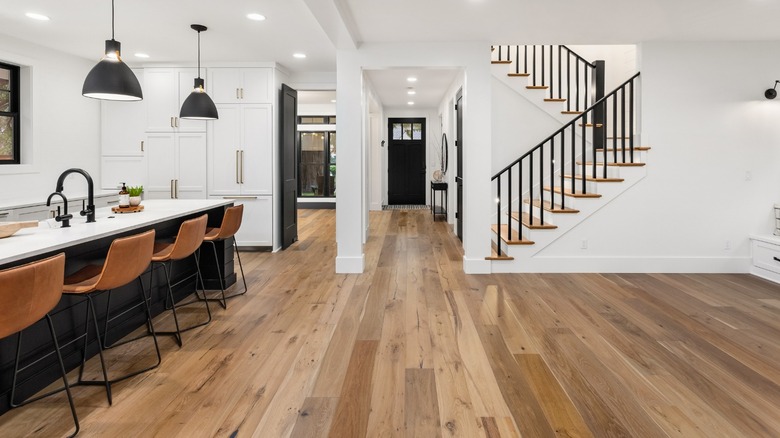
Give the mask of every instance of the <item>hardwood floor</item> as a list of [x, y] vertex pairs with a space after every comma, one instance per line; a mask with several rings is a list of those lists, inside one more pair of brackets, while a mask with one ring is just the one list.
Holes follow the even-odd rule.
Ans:
[[[114, 404], [109, 408], [100, 387], [79, 387], [74, 390], [83, 436], [202, 437], [590, 437], [613, 436], [656, 437], [780, 437], [780, 286], [746, 275], [591, 274], [463, 275], [460, 244], [443, 222], [432, 222], [429, 211], [371, 212], [371, 234], [366, 246], [366, 274], [334, 275], [335, 217], [334, 210], [301, 210], [300, 241], [282, 253], [243, 253], [250, 293], [230, 301], [227, 310], [217, 309], [211, 325], [186, 334], [180, 350], [170, 337], [162, 338], [163, 362], [158, 369], [114, 386]], [[0, 436], [62, 436], [69, 432], [71, 418], [63, 395], [57, 395], [0, 416]], [[151, 358], [147, 343], [138, 342], [123, 352], [109, 352], [111, 367], [122, 368]], [[160, 331], [171, 321], [160, 319], [154, 323]]]

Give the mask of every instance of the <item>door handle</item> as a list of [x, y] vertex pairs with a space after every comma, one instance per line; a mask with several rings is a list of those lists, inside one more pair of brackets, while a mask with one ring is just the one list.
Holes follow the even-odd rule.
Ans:
[[174, 182], [174, 189], [175, 199], [178, 199], [178, 179], [175, 179]]
[[241, 163], [241, 184], [245, 183], [244, 182], [244, 150], [242, 150], [240, 151]]
[[240, 184], [239, 173], [240, 159], [239, 154], [239, 150], [236, 150], [236, 184]]
[[144, 152], [144, 142], [142, 139], [141, 144], [141, 152]]
[[174, 117], [171, 117], [170, 120], [170, 125], [173, 129], [175, 127], [174, 124]]
[[242, 101], [244, 98], [244, 92], [243, 88], [240, 88], [240, 94]]
[[236, 99], [240, 99], [239, 92], [239, 88], [236, 88]]
[[179, 119], [178, 117], [174, 117], [175, 127], [178, 128], [179, 126]]
[[171, 180], [170, 181], [170, 198], [173, 199], [174, 199], [173, 179]]

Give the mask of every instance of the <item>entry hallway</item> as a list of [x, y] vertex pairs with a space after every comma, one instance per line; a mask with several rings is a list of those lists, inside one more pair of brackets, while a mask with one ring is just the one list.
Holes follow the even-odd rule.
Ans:
[[[676, 437], [780, 437], [780, 286], [749, 275], [569, 274], [467, 276], [462, 273], [460, 244], [443, 222], [433, 222], [428, 210], [371, 212], [371, 235], [366, 246], [366, 274], [334, 275], [335, 217], [334, 210], [301, 210], [299, 223], [300, 241], [281, 253], [242, 253], [250, 292], [229, 302], [227, 311], [216, 306], [215, 320], [207, 327], [186, 333], [180, 350], [169, 336], [161, 338], [163, 361], [158, 369], [114, 386], [114, 405], [109, 407], [101, 387], [77, 387], [74, 394], [84, 437], [450, 437], [587, 437], [591, 436]], [[0, 437], [63, 436], [73, 425], [63, 394], [10, 412], [0, 417]], [[111, 370], [151, 360], [146, 343], [135, 348], [109, 353]], [[155, 326], [162, 331], [171, 321], [158, 319]]]

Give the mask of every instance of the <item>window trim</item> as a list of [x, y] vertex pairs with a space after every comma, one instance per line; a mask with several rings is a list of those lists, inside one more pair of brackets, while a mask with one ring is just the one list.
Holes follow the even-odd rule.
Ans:
[[9, 71], [11, 80], [10, 94], [11, 98], [11, 112], [0, 111], [0, 116], [9, 117], [13, 117], [13, 122], [14, 136], [13, 140], [14, 144], [13, 159], [4, 159], [0, 158], [0, 165], [17, 165], [21, 164], [21, 112], [20, 104], [21, 100], [21, 87], [20, 83], [21, 75], [21, 67], [16, 65], [0, 62], [0, 67]]

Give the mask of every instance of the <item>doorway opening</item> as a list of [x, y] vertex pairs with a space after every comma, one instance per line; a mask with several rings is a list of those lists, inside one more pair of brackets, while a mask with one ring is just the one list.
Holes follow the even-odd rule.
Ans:
[[425, 118], [388, 118], [389, 141], [388, 146], [388, 205], [424, 205], [426, 201], [426, 157]]
[[309, 90], [298, 92], [297, 145], [296, 155], [298, 164], [298, 184], [296, 188], [299, 208], [308, 209], [335, 209], [336, 183], [336, 159], [337, 155], [336, 136], [336, 107], [335, 102], [336, 94], [335, 90]]

